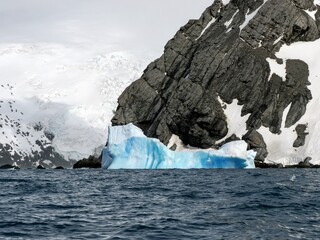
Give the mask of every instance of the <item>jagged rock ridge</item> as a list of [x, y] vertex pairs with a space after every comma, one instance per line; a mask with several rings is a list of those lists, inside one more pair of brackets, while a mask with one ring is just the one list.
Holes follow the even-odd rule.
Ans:
[[[318, 40], [320, 36], [320, 7], [311, 0], [256, 0], [231, 0], [226, 6], [220, 1], [215, 1], [203, 14], [199, 20], [191, 20], [177, 32], [173, 39], [169, 41], [165, 47], [164, 54], [148, 66], [141, 78], [129, 86], [118, 99], [118, 107], [112, 122], [115, 126], [133, 123], [144, 130], [146, 136], [159, 138], [166, 145], [173, 134], [178, 135], [184, 143], [197, 147], [206, 148], [214, 146], [229, 135], [230, 121], [237, 121], [226, 116], [226, 110], [232, 102], [237, 101], [242, 108], [241, 115], [248, 117], [243, 135], [237, 137], [243, 137], [253, 149], [257, 149], [258, 153], [257, 159], [262, 160], [268, 155], [263, 138], [258, 131], [262, 127], [268, 128], [272, 134], [281, 134], [283, 122], [286, 128], [293, 127], [305, 113], [308, 104], [312, 99], [310, 88], [308, 64], [298, 59], [280, 59], [275, 55], [283, 45], [288, 45], [301, 41], [305, 42]], [[303, 128], [292, 147], [301, 146], [304, 142], [305, 134]]]

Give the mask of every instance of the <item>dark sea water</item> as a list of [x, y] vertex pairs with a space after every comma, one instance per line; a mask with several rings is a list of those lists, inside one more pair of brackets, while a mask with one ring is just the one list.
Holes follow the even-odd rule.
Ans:
[[280, 169], [278, 170], [193, 170], [149, 171], [67, 170], [20, 170], [16, 171], [0, 170], [0, 239], [315, 239], [320, 237], [320, 170]]

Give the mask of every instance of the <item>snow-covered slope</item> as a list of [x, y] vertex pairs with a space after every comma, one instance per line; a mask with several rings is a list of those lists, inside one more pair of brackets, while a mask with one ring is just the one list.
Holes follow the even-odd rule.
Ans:
[[[9, 144], [12, 148], [9, 153], [13, 155], [15, 153], [22, 156], [32, 156], [33, 152], [42, 150], [36, 143], [38, 139], [51, 146], [67, 160], [77, 160], [93, 154], [100, 154], [100, 149], [105, 144], [107, 126], [115, 110], [117, 98], [127, 85], [141, 75], [142, 70], [149, 59], [145, 55], [137, 57], [127, 52], [116, 52], [108, 51], [94, 52], [85, 49], [65, 47], [60, 45], [44, 44], [31, 45], [27, 44], [16, 44], [12, 45], [0, 45], [0, 57], [1, 75], [0, 79], [1, 109], [1, 127], [0, 140], [3, 145]], [[45, 131], [52, 133], [54, 137], [51, 142], [45, 135]], [[41, 130], [35, 129], [37, 125], [41, 125]]]
[[[274, 73], [281, 77], [284, 81], [286, 78], [286, 61], [292, 59], [298, 59], [303, 61], [308, 64], [309, 70], [309, 79], [310, 84], [309, 88], [312, 95], [312, 100], [308, 103], [306, 112], [301, 119], [289, 128], [285, 127], [285, 122], [290, 106], [285, 110], [282, 122], [281, 131], [279, 134], [271, 133], [268, 128], [261, 126], [258, 132], [261, 133], [267, 146], [268, 154], [266, 161], [272, 163], [280, 163], [284, 165], [290, 165], [297, 164], [307, 158], [312, 158], [311, 163], [316, 164], [320, 164], [320, 149], [318, 146], [320, 142], [320, 69], [320, 63], [319, 59], [320, 53], [320, 39], [312, 42], [300, 42], [289, 45], [283, 45], [276, 54], [276, 57], [283, 60], [284, 64], [279, 64], [273, 59], [267, 59], [271, 70], [270, 77]], [[234, 134], [238, 136], [243, 136], [245, 129], [245, 123], [250, 115], [241, 116], [241, 106], [234, 106], [231, 109], [227, 107], [225, 113], [229, 122], [229, 132], [227, 136]], [[302, 125], [307, 126], [305, 143], [303, 146], [292, 148], [293, 143], [297, 138], [297, 134], [296, 129], [298, 125]], [[315, 20], [316, 18], [317, 8], [312, 11], [305, 11]], [[283, 35], [274, 42], [276, 45], [283, 37]], [[316, 0], [313, 4], [320, 6], [320, 1]], [[246, 25], [249, 23], [250, 19], [247, 18]]]
[[[300, 42], [287, 46], [283, 46], [277, 54], [277, 57], [285, 60], [290, 59], [300, 59], [307, 63], [309, 67], [309, 80], [310, 84], [309, 88], [312, 94], [312, 100], [308, 103], [306, 112], [302, 118], [293, 126], [289, 128], [284, 128], [284, 121], [282, 124], [282, 131], [280, 135], [272, 134], [266, 128], [262, 128], [258, 131], [263, 135], [268, 147], [269, 154], [267, 158], [270, 161], [275, 161], [287, 165], [299, 163], [307, 157], [311, 157], [314, 164], [320, 164], [320, 150], [319, 146], [320, 140], [320, 63], [319, 59], [320, 53], [320, 39], [313, 42]], [[295, 129], [299, 124], [307, 125], [306, 131], [308, 134], [306, 137], [305, 145], [298, 148], [292, 148], [292, 144], [298, 136]]]

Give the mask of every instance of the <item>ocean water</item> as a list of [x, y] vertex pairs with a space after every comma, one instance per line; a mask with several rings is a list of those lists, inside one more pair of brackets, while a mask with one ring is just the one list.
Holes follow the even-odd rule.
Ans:
[[267, 169], [265, 170], [176, 170], [154, 171], [94, 170], [0, 170], [0, 239], [314, 239], [320, 237], [320, 170], [312, 169]]

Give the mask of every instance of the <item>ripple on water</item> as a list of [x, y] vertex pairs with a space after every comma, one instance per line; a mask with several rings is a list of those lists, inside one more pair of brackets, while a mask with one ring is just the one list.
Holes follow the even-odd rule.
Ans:
[[278, 239], [299, 238], [312, 239], [320, 235], [319, 170], [308, 169], [304, 170], [289, 169], [289, 170], [203, 170], [137, 171], [72, 170], [54, 171], [47, 170], [43, 171], [26, 170], [12, 171], [0, 171], [0, 239], [135, 239], [204, 239], [247, 238]]

